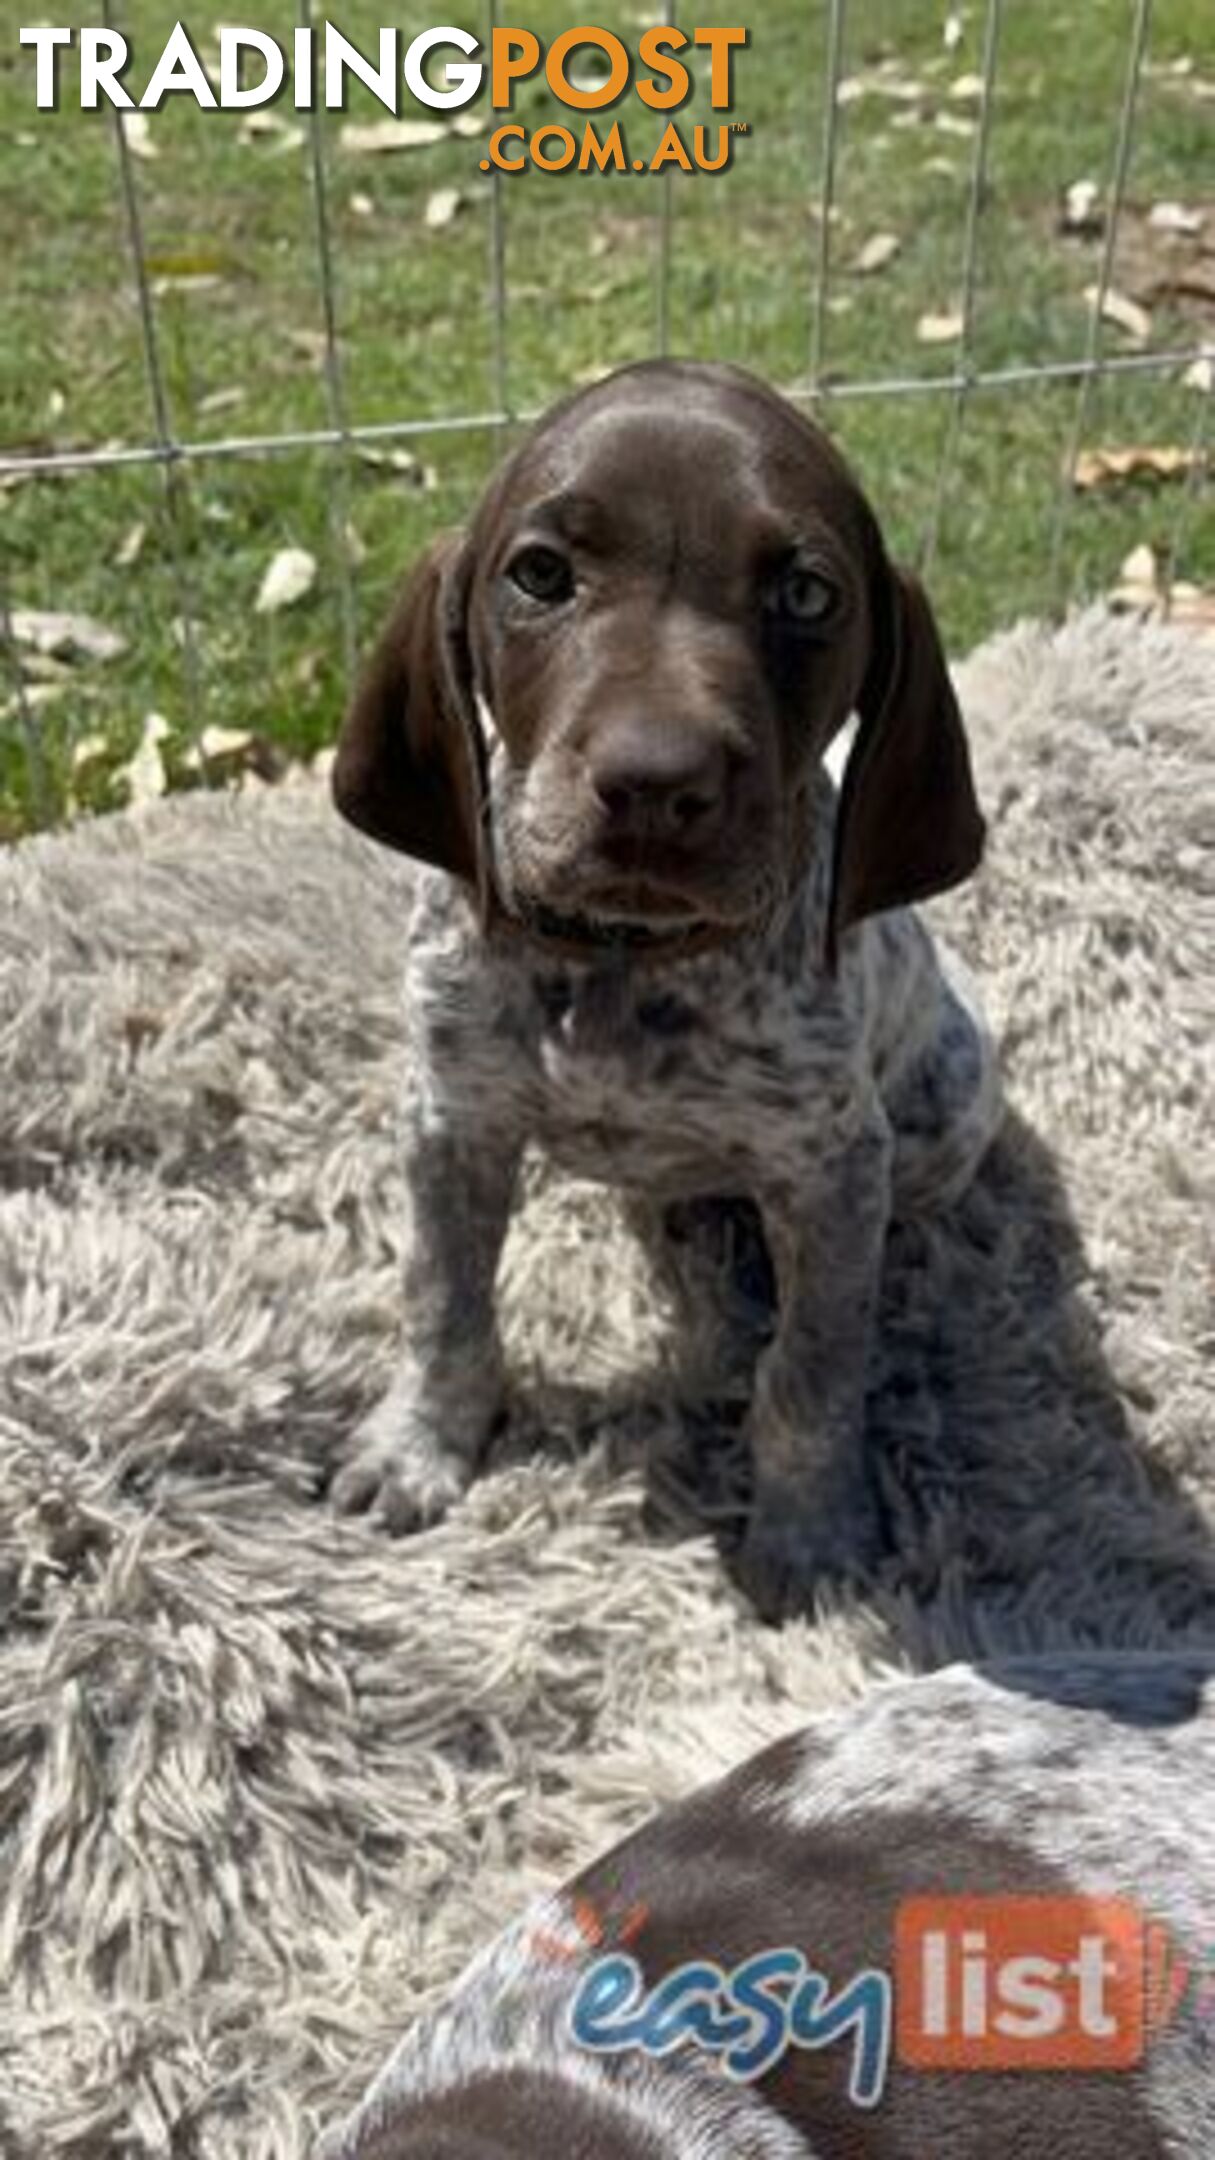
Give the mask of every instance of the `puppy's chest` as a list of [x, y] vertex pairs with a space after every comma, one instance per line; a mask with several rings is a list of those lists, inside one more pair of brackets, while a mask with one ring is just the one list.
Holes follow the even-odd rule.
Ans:
[[838, 1058], [820, 1046], [778, 984], [720, 988], [715, 998], [690, 995], [679, 988], [594, 973], [537, 978], [527, 1054], [537, 1101], [538, 1137], [567, 1169], [641, 1185], [696, 1186], [707, 1169], [748, 1171], [758, 1154], [799, 1152], [812, 1145], [815, 1098], [833, 1075], [838, 1079]]

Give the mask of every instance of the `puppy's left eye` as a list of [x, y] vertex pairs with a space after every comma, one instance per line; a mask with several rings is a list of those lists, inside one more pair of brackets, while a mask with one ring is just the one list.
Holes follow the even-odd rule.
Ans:
[[569, 598], [574, 590], [574, 580], [572, 570], [566, 558], [555, 549], [538, 544], [523, 547], [509, 563], [507, 573], [511, 581], [530, 598], [543, 604], [555, 605]]
[[769, 588], [766, 603], [770, 612], [791, 625], [808, 629], [823, 626], [834, 612], [837, 600], [836, 590], [824, 576], [804, 563], [794, 560], [782, 569]]

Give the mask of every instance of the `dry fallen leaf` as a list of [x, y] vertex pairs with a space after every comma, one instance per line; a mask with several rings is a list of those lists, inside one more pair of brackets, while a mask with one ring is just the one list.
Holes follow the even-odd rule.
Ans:
[[246, 114], [238, 129], [238, 140], [245, 142], [264, 137], [279, 135], [290, 125], [279, 114], [263, 109], [257, 109]]
[[432, 229], [441, 229], [451, 224], [456, 216], [463, 198], [458, 188], [449, 186], [433, 190], [428, 198], [425, 213], [425, 224]]
[[938, 131], [952, 136], [966, 138], [972, 137], [975, 132], [975, 121], [958, 116], [946, 111], [940, 111], [935, 116], [934, 125]]
[[326, 656], [322, 649], [310, 648], [302, 653], [290, 670], [289, 679], [293, 686], [310, 696], [315, 691], [322, 677]]
[[328, 348], [325, 332], [305, 329], [289, 331], [287, 342], [294, 355], [303, 361], [316, 366], [324, 366]]
[[128, 529], [114, 556], [114, 562], [117, 567], [125, 569], [133, 567], [139, 559], [142, 553], [147, 533], [147, 524], [139, 520]]
[[145, 270], [150, 274], [160, 274], [186, 279], [226, 275], [233, 266], [233, 259], [224, 248], [204, 245], [147, 254], [144, 259]]
[[52, 704], [65, 694], [68, 686], [60, 681], [24, 685], [20, 697], [15, 696], [5, 701], [2, 709], [5, 720], [18, 719], [23, 711], [36, 712]]
[[88, 617], [55, 611], [13, 610], [10, 615], [12, 637], [17, 644], [31, 647], [37, 653], [65, 659], [85, 659], [105, 661], [119, 657], [126, 649], [126, 639]]
[[949, 96], [960, 101], [982, 99], [985, 94], [985, 85], [982, 77], [975, 74], [966, 74], [956, 79], [949, 87]]
[[202, 755], [209, 761], [219, 761], [247, 755], [253, 746], [255, 737], [249, 731], [227, 728], [213, 723], [203, 729], [199, 743]]
[[70, 663], [46, 654], [27, 649], [22, 652], [20, 659], [20, 672], [26, 681], [64, 685], [77, 680], [77, 672]]
[[[1148, 311], [1115, 288], [1109, 287], [1101, 300], [1101, 311], [1103, 318], [1113, 323], [1138, 343], [1146, 342], [1151, 334], [1152, 318]], [[1096, 307], [1100, 296], [1099, 287], [1092, 285], [1084, 287], [1084, 297], [1091, 310]]]
[[71, 757], [72, 773], [79, 773], [87, 766], [101, 761], [109, 755], [113, 746], [104, 734], [95, 733], [80, 738], [73, 747]]
[[166, 719], [153, 711], [146, 718], [139, 746], [130, 761], [116, 770], [115, 779], [126, 782], [130, 808], [138, 810], [146, 807], [167, 793], [168, 778], [160, 746], [170, 735], [172, 731]]
[[1154, 204], [1148, 215], [1148, 225], [1158, 230], [1193, 236], [1202, 232], [1205, 217], [1201, 213], [1175, 201], [1163, 201]]
[[855, 269], [863, 274], [876, 273], [888, 265], [899, 252], [902, 243], [897, 235], [889, 232], [880, 232], [871, 236], [862, 247], [856, 259]]
[[450, 123], [450, 133], [460, 139], [476, 139], [486, 132], [489, 123], [487, 119], [475, 112], [463, 112]]
[[916, 327], [916, 337], [923, 344], [942, 344], [954, 341], [961, 335], [964, 325], [961, 313], [929, 313], [919, 316]]
[[1157, 562], [1154, 550], [1150, 545], [1143, 543], [1136, 547], [1125, 559], [1120, 570], [1120, 582], [1132, 585], [1145, 585], [1154, 589], [1157, 582]]
[[1076, 461], [1072, 483], [1081, 492], [1130, 480], [1169, 481], [1183, 477], [1203, 463], [1202, 453], [1196, 449], [1176, 446], [1130, 446], [1122, 448], [1104, 448], [1081, 452]]
[[342, 149], [351, 154], [381, 154], [428, 147], [446, 138], [449, 131], [446, 123], [406, 119], [390, 119], [366, 124], [348, 123], [342, 128], [339, 139]]
[[238, 131], [238, 142], [248, 145], [264, 139], [275, 153], [287, 152], [303, 146], [306, 138], [303, 127], [287, 121], [276, 113], [259, 110], [250, 113], [244, 118]]
[[1151, 546], [1143, 543], [1130, 553], [1121, 565], [1117, 583], [1109, 595], [1110, 606], [1117, 612], [1132, 611], [1172, 625], [1208, 641], [1215, 641], [1215, 588], [1203, 588], [1186, 581], [1165, 582], [1159, 560]]
[[212, 777], [233, 780], [252, 772], [264, 783], [278, 778], [287, 763], [285, 754], [266, 737], [241, 729], [232, 729], [212, 724], [204, 728], [197, 743], [183, 753], [182, 762], [187, 770], [199, 774], [205, 767]]
[[242, 386], [236, 385], [214, 391], [203, 396], [198, 402], [197, 411], [200, 416], [210, 416], [238, 408], [245, 402], [247, 394]]
[[222, 277], [216, 273], [201, 273], [196, 275], [182, 276], [162, 276], [153, 281], [151, 289], [154, 297], [163, 298], [177, 292], [195, 295], [222, 285]]
[[1151, 546], [1145, 543], [1132, 550], [1120, 567], [1117, 583], [1109, 595], [1111, 605], [1118, 611], [1132, 610], [1158, 612], [1160, 606], [1159, 573], [1156, 555]]
[[918, 80], [893, 74], [880, 73], [870, 86], [877, 95], [899, 103], [921, 103], [929, 94], [929, 87]]
[[158, 297], [178, 291], [192, 294], [213, 289], [221, 283], [233, 267], [227, 256], [211, 249], [181, 251], [152, 255], [145, 258], [144, 267], [152, 281], [152, 291]]
[[1215, 588], [1200, 588], [1188, 583], [1177, 582], [1166, 592], [1164, 610], [1167, 621], [1201, 636], [1206, 642], [1215, 642]]
[[267, 567], [255, 605], [256, 612], [264, 614], [277, 612], [298, 603], [313, 588], [317, 573], [316, 559], [305, 549], [289, 547], [280, 551]]
[[1104, 226], [1104, 214], [1100, 201], [1100, 191], [1096, 183], [1089, 179], [1082, 179], [1070, 184], [1066, 190], [1060, 224], [1064, 232], [1090, 237], [1099, 235]]
[[371, 218], [375, 213], [375, 202], [371, 196], [361, 191], [354, 191], [349, 198], [349, 209], [353, 215], [363, 218]]
[[1174, 274], [1163, 277], [1153, 285], [1150, 296], [1153, 300], [1186, 299], [1198, 301], [1205, 306], [1215, 305], [1215, 255], [1204, 254], [1199, 259]]
[[953, 52], [962, 41], [964, 30], [963, 16], [960, 12], [951, 10], [946, 17], [943, 29], [943, 43], [947, 52]]
[[410, 451], [399, 449], [382, 449], [364, 445], [360, 447], [357, 454], [361, 463], [372, 469], [396, 475], [427, 492], [437, 485], [437, 475], [433, 468], [427, 467]]
[[137, 110], [124, 112], [121, 123], [129, 149], [133, 155], [145, 161], [151, 161], [159, 156], [159, 148], [152, 139], [149, 119], [146, 113]]
[[1215, 386], [1215, 356], [1205, 353], [1192, 362], [1181, 377], [1182, 386], [1210, 393]]

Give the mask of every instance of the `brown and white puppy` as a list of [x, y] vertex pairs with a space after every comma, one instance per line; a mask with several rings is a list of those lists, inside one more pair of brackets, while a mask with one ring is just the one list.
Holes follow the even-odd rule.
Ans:
[[[866, 1565], [881, 1545], [862, 1443], [867, 1360], [882, 1251], [891, 1212], [937, 1205], [966, 1184], [1000, 1114], [993, 1059], [981, 1022], [907, 905], [967, 876], [983, 842], [961, 721], [924, 594], [891, 564], [861, 489], [824, 435], [758, 379], [727, 367], [657, 362], [626, 369], [556, 408], [504, 464], [464, 532], [436, 543], [413, 572], [343, 727], [333, 778], [337, 806], [363, 831], [425, 863], [408, 936], [406, 1342], [395, 1385], [360, 1430], [333, 1490], [340, 1507], [373, 1506], [394, 1530], [434, 1520], [474, 1475], [500, 1396], [492, 1291], [522, 1150], [533, 1139], [574, 1172], [615, 1182], [678, 1289], [704, 1301], [705, 1253], [730, 1211], [756, 1221], [766, 1283], [741, 1300], [758, 1327], [723, 1327], [711, 1393], [736, 1384], [739, 1337], [756, 1372], [748, 1426], [756, 1487], [741, 1562], [746, 1585], [773, 1617], [799, 1605], [820, 1575]], [[853, 714], [860, 718], [838, 801], [823, 756]]]
[[323, 2142], [323, 2160], [857, 2160], [1167, 2160], [1208, 2160], [1215, 2147], [1215, 1692], [1209, 1656], [1069, 1654], [898, 1682], [780, 1742], [654, 1820], [521, 1918], [471, 1965], [445, 2007], [414, 2026], [346, 2123]]

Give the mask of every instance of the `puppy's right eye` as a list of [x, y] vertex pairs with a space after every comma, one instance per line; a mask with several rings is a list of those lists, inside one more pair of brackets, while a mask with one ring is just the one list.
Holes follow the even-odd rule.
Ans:
[[554, 605], [569, 599], [575, 589], [572, 570], [566, 558], [554, 549], [541, 545], [529, 545], [521, 550], [509, 563], [507, 573], [512, 582], [528, 597], [543, 604]]
[[838, 595], [831, 583], [812, 565], [795, 556], [785, 566], [767, 595], [766, 604], [770, 612], [795, 629], [813, 631], [827, 624], [836, 607]]

